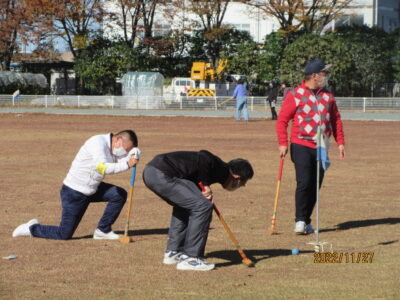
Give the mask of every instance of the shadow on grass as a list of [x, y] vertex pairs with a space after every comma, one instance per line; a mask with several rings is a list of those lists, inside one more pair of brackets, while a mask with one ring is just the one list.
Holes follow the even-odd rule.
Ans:
[[[248, 258], [252, 260], [256, 264], [260, 261], [273, 257], [286, 256], [292, 255], [291, 250], [285, 249], [276, 249], [256, 250], [245, 250], [244, 251]], [[226, 262], [216, 264], [216, 267], [221, 267], [240, 264], [242, 263], [242, 259], [238, 251], [234, 250], [224, 250], [222, 251], [215, 251], [207, 253], [207, 257], [218, 258], [223, 259], [228, 261]], [[300, 251], [300, 254], [311, 253], [315, 253], [312, 251]]]
[[390, 241], [378, 243], [378, 245], [388, 245], [393, 244], [398, 242], [400, 240], [392, 240], [394, 241]]
[[[156, 228], [154, 229], [149, 229], [129, 230], [128, 232], [128, 236], [154, 235], [163, 234], [168, 234], [168, 228]], [[87, 235], [86, 236], [76, 237], [71, 238], [73, 239], [86, 239], [93, 238], [93, 235]], [[124, 235], [124, 231], [115, 231], [116, 234]]]
[[342, 223], [336, 225], [336, 228], [321, 229], [320, 232], [327, 232], [339, 230], [348, 230], [348, 229], [364, 227], [379, 225], [383, 225], [387, 224], [392, 225], [399, 224], [400, 222], [400, 218], [383, 218], [381, 219], [374, 219], [362, 220], [350, 221]]

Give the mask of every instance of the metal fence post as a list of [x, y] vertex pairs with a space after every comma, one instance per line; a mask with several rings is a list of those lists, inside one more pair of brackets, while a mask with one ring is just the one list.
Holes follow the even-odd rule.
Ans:
[[217, 96], [215, 94], [214, 98], [215, 108], [215, 110], [218, 110], [217, 100]]
[[363, 112], [366, 112], [366, 97], [364, 97], [363, 100]]
[[78, 102], [78, 107], [80, 107], [80, 96], [78, 94], [78, 100], [77, 98]]
[[251, 111], [255, 110], [254, 109], [254, 97], [251, 97]]
[[114, 106], [114, 94], [111, 98], [111, 107], [113, 110]]
[[48, 95], [45, 95], [45, 106], [47, 109], [48, 105]]

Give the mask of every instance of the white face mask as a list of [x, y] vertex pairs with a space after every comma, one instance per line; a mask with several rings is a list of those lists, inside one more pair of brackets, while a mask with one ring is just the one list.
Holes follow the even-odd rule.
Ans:
[[323, 88], [327, 86], [328, 84], [329, 77], [328, 75], [324, 75], [322, 80], [318, 81], [318, 86], [321, 88]]
[[113, 149], [113, 154], [118, 157], [125, 156], [127, 154], [126, 150], [122, 147], [118, 147], [120, 148]]
[[121, 146], [117, 148], [114, 148], [112, 151], [113, 155], [117, 156], [118, 157], [125, 156], [127, 154], [126, 150], [122, 147], [122, 143], [121, 142]]

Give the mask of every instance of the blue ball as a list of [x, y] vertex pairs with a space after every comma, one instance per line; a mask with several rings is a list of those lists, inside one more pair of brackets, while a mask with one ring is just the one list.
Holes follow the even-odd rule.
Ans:
[[298, 255], [299, 253], [299, 249], [297, 248], [293, 248], [292, 251], [292, 255]]

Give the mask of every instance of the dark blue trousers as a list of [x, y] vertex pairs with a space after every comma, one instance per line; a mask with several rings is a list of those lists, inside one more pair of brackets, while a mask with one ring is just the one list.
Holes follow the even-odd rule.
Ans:
[[[291, 158], [295, 165], [297, 186], [296, 187], [295, 198], [296, 208], [295, 221], [303, 221], [307, 224], [311, 223], [311, 217], [316, 201], [317, 191], [316, 193], [317, 183], [317, 171], [316, 150], [308, 147], [297, 144], [291, 144], [290, 150]], [[321, 188], [324, 176], [324, 171], [320, 163], [320, 172], [319, 185]]]
[[98, 224], [97, 228], [106, 233], [110, 232], [112, 225], [118, 217], [122, 209], [127, 197], [127, 193], [123, 188], [110, 184], [101, 182], [95, 194], [87, 196], [64, 185], [62, 187], [60, 192], [62, 204], [62, 214], [61, 221], [59, 226], [50, 226], [38, 224], [30, 226], [30, 229], [32, 236], [37, 237], [61, 240], [66, 240], [71, 238], [82, 218], [88, 206], [92, 202], [108, 202], [103, 215]]

